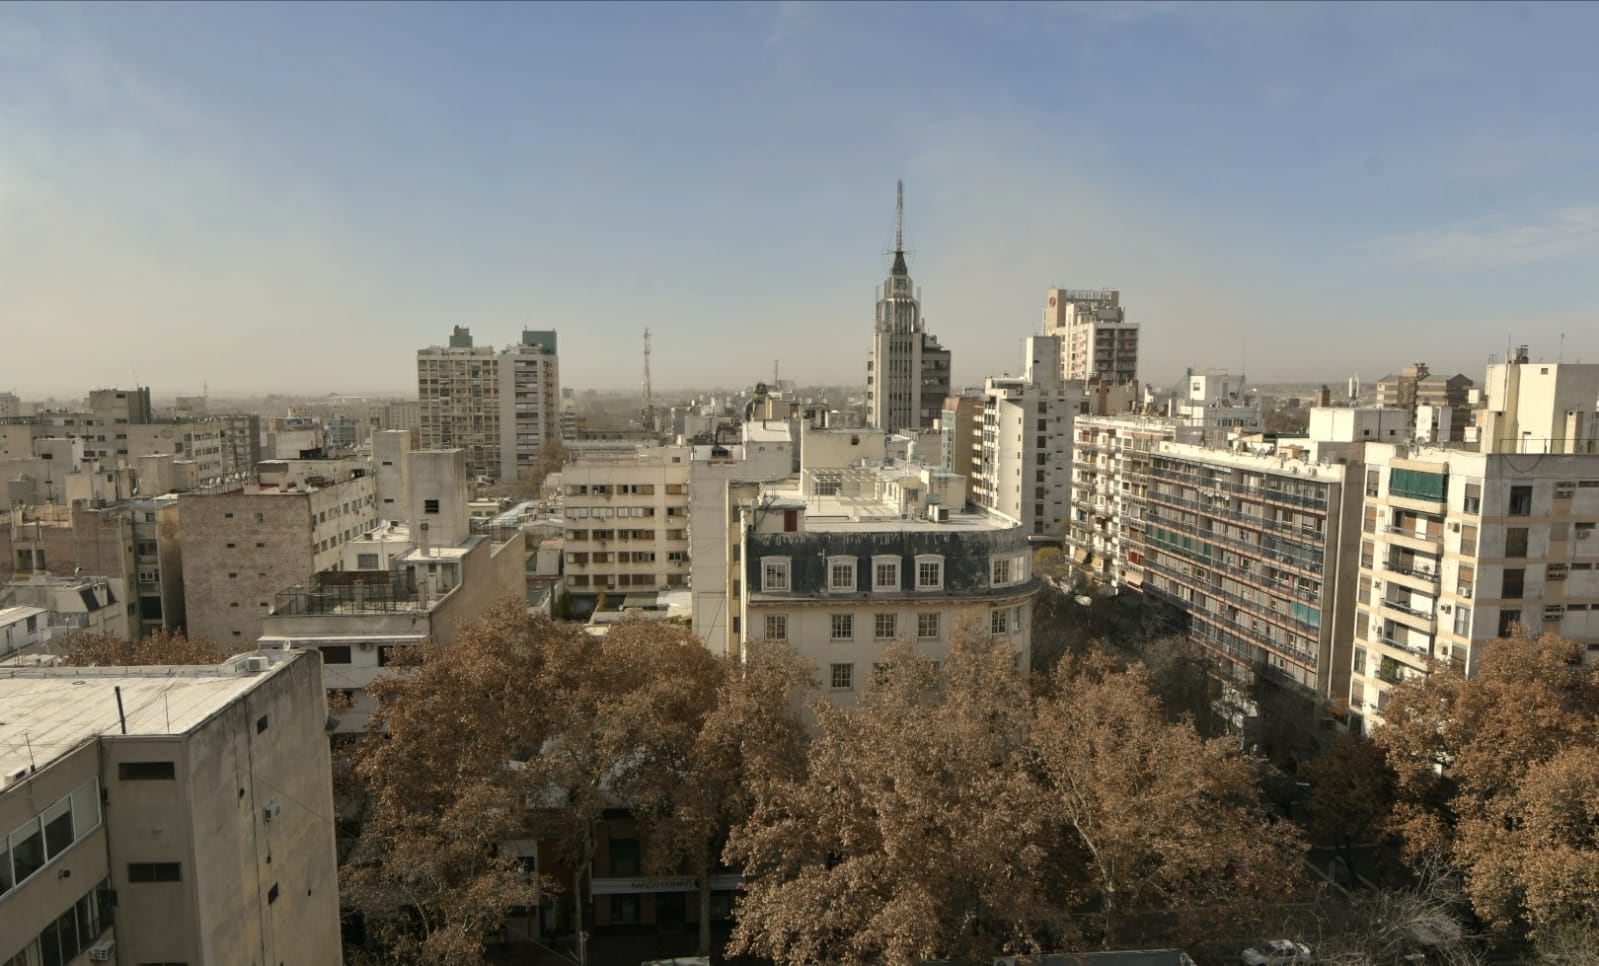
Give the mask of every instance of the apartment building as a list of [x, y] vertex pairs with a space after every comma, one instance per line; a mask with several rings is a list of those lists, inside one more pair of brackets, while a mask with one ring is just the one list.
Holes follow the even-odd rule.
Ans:
[[1325, 706], [1347, 693], [1353, 632], [1356, 565], [1360, 536], [1360, 489], [1351, 464], [1313, 461], [1295, 449], [1264, 457], [1164, 441], [1150, 454], [1143, 591], [1173, 604], [1188, 614], [1190, 637], [1216, 657], [1230, 703], [1247, 708], [1247, 689], [1261, 679]]
[[683, 446], [655, 447], [643, 446], [621, 451], [593, 451], [564, 465], [562, 472], [566, 588], [580, 598], [689, 588], [689, 485], [693, 450]]
[[1087, 412], [1088, 404], [1083, 383], [1059, 378], [1064, 341], [1058, 336], [1032, 336], [1026, 340], [1027, 364], [1022, 377], [990, 378], [985, 382], [982, 413], [975, 450], [971, 500], [983, 509], [1017, 523], [1029, 534], [1061, 534], [1069, 523], [1073, 428], [1078, 415]]
[[769, 423], [747, 422], [742, 426], [740, 443], [730, 446], [692, 446], [689, 473], [689, 552], [692, 569], [691, 594], [691, 619], [694, 633], [706, 647], [719, 654], [738, 654], [738, 639], [731, 634], [737, 615], [737, 600], [729, 596], [734, 573], [729, 573], [730, 549], [737, 539], [738, 488], [792, 477], [799, 448], [786, 421]]
[[456, 326], [447, 346], [418, 350], [418, 406], [421, 449], [464, 449], [471, 476], [513, 480], [519, 471], [537, 464], [542, 447], [560, 437], [558, 358], [556, 332], [524, 330], [520, 341], [499, 353], [490, 346], [475, 346], [468, 328]]
[[406, 455], [404, 488], [412, 502], [400, 521], [387, 521], [343, 544], [338, 565], [278, 590], [260, 628], [259, 647], [315, 649], [322, 655], [324, 685], [340, 697], [335, 734], [364, 732], [374, 703], [363, 690], [382, 675], [398, 655], [429, 640], [446, 647], [453, 643], [461, 624], [478, 618], [506, 598], [525, 599], [526, 546], [522, 532], [513, 528], [474, 528], [467, 516], [468, 481], [463, 451], [413, 451]]
[[1480, 396], [1482, 405], [1475, 431], [1467, 435], [1485, 453], [1559, 454], [1599, 454], [1599, 364], [1531, 363], [1526, 347], [1521, 347], [1514, 362], [1489, 364]]
[[1470, 395], [1473, 385], [1471, 378], [1459, 373], [1449, 377], [1432, 374], [1425, 362], [1417, 362], [1379, 380], [1376, 387], [1376, 407], [1402, 410], [1410, 416], [1409, 436], [1419, 441], [1445, 443], [1462, 441], [1471, 416]]
[[1043, 318], [1043, 335], [1061, 338], [1063, 349], [1059, 361], [1059, 373], [1062, 380], [1099, 381], [1115, 384], [1136, 383], [1140, 325], [1126, 320], [1124, 308], [1120, 304], [1119, 291], [1113, 289], [1087, 290], [1052, 288], [1047, 292]]
[[977, 446], [984, 407], [984, 398], [981, 389], [947, 397], [942, 410], [939, 426], [942, 435], [941, 462], [945, 471], [966, 477], [966, 487], [962, 504], [963, 508], [975, 502], [975, 479], [980, 467], [980, 451]]
[[987, 634], [1010, 641], [1023, 668], [1030, 660], [1032, 601], [1038, 590], [1025, 530], [1015, 521], [956, 509], [965, 481], [938, 467], [867, 462], [852, 467], [805, 469], [798, 479], [747, 487], [739, 504], [738, 540], [730, 548], [731, 599], [739, 603], [732, 631], [740, 641], [783, 641], [818, 669], [820, 691], [833, 701], [854, 702], [868, 685], [873, 668], [891, 641], [907, 641], [934, 660], [942, 660], [957, 634]]
[[215, 667], [89, 668], [0, 668], [0, 929], [0, 963], [28, 966], [77, 963], [338, 963], [341, 955], [329, 753], [324, 733], [326, 707], [316, 656], [300, 653], [247, 654]]
[[1075, 423], [1071, 483], [1071, 521], [1065, 536], [1065, 546], [1074, 570], [1101, 584], [1136, 589], [1142, 587], [1147, 549], [1147, 503], [1152, 455], [1162, 442], [1173, 441], [1179, 429], [1175, 421], [1159, 417], [1081, 415]]
[[1394, 684], [1427, 673], [1430, 662], [1450, 662], [1472, 674], [1488, 642], [1520, 632], [1535, 635], [1548, 632], [1589, 643], [1589, 652], [1599, 659], [1599, 463], [1599, 455], [1488, 453], [1429, 447], [1410, 451], [1395, 445], [1367, 446], [1358, 601], [1349, 703], [1351, 727], [1369, 729], [1379, 721]]
[[188, 635], [214, 640], [225, 647], [248, 644], [260, 637], [262, 620], [279, 590], [339, 564], [342, 544], [377, 526], [374, 481], [364, 465], [349, 461], [305, 461], [269, 461], [261, 464], [256, 481], [221, 493], [183, 494], [178, 503], [183, 559], [183, 599]]
[[[872, 353], [867, 365], [866, 396], [869, 427], [887, 432], [934, 429], [951, 385], [951, 355], [925, 327], [919, 293], [909, 274], [904, 252], [902, 231], [897, 231], [894, 257], [889, 274], [878, 294]], [[898, 213], [901, 226], [903, 218], [903, 186], [901, 182]]]
[[1265, 427], [1258, 402], [1247, 388], [1244, 376], [1223, 370], [1198, 370], [1188, 368], [1179, 393], [1171, 400], [1166, 414], [1181, 426], [1176, 441], [1223, 447], [1236, 436], [1260, 432]]
[[560, 390], [556, 331], [523, 330], [520, 341], [502, 350], [498, 362], [501, 385], [499, 394], [500, 462], [498, 478], [511, 481], [539, 464], [546, 447], [557, 445], [560, 439]]

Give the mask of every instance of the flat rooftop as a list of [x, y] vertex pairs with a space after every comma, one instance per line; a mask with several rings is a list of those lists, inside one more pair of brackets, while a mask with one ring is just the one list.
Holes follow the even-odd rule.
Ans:
[[35, 617], [48, 614], [46, 609], [28, 606], [13, 606], [0, 608], [0, 628], [21, 622], [30, 617]]
[[965, 512], [949, 506], [947, 522], [936, 522], [915, 516], [903, 517], [898, 507], [870, 497], [802, 495], [798, 482], [792, 480], [789, 485], [780, 484], [763, 488], [761, 502], [771, 498], [774, 506], [780, 509], [805, 505], [804, 531], [810, 532], [933, 531], [967, 530], [1002, 531], [1018, 527], [1014, 522], [985, 514]]
[[121, 734], [116, 689], [120, 686], [129, 735], [180, 735], [190, 732], [296, 657], [283, 652], [259, 652], [269, 662], [266, 673], [243, 673], [239, 657], [223, 665], [92, 668], [66, 668], [0, 667], [0, 788], [6, 787], [19, 770], [41, 769], [101, 735]]

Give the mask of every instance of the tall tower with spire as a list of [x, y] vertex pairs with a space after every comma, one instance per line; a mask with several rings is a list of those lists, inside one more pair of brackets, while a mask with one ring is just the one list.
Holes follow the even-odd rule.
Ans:
[[925, 328], [919, 297], [908, 271], [903, 240], [904, 193], [902, 180], [897, 186], [895, 248], [890, 272], [878, 295], [873, 347], [867, 370], [867, 404], [870, 426], [890, 433], [933, 429], [951, 386], [951, 354]]

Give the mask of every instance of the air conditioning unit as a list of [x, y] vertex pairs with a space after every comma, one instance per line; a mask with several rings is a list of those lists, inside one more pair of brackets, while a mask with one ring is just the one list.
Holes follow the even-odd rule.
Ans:
[[108, 940], [95, 944], [88, 949], [88, 957], [91, 961], [102, 962], [112, 961], [115, 947], [115, 941]]
[[373, 643], [369, 641], [359, 642], [358, 649], [364, 652], [370, 652], [373, 648]]
[[1594, 530], [1589, 529], [1587, 530], [1580, 530], [1576, 532], [1576, 538], [1580, 540], [1586, 540], [1590, 538]]
[[279, 802], [275, 801], [269, 801], [263, 808], [263, 820], [266, 822], [271, 822], [277, 819], [281, 814], [281, 806]]
[[1452, 613], [1452, 605], [1448, 604], [1443, 604], [1439, 606], [1439, 611], [1442, 613]]

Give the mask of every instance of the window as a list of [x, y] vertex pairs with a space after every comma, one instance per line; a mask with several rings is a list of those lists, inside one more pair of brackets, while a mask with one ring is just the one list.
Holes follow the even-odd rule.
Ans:
[[42, 814], [41, 819], [44, 829], [44, 838], [46, 853], [49, 858], [55, 858], [72, 845], [75, 840], [71, 802], [70, 798], [62, 798]]
[[996, 586], [1003, 586], [1012, 583], [1013, 561], [1011, 557], [999, 557], [991, 559], [991, 585]]
[[829, 560], [829, 589], [837, 591], [852, 591], [856, 590], [855, 561], [854, 557], [836, 557]]
[[440, 501], [437, 499], [424, 499], [424, 513], [429, 514], [436, 514], [440, 513]]
[[10, 834], [8, 844], [13, 871], [12, 878], [13, 883], [21, 883], [44, 866], [45, 860], [44, 846], [39, 818], [35, 817]]
[[1510, 558], [1523, 558], [1527, 556], [1528, 538], [1528, 527], [1512, 527], [1506, 529], [1506, 538], [1505, 557]]
[[181, 863], [171, 863], [128, 863], [128, 880], [132, 883], [181, 882]]
[[1453, 630], [1456, 635], [1469, 638], [1470, 632], [1470, 623], [1471, 613], [1469, 608], [1458, 604], [1455, 606]]
[[375, 553], [359, 553], [357, 556], [357, 569], [362, 570], [377, 570], [379, 567], [379, 555]]
[[920, 613], [917, 619], [917, 635], [920, 640], [937, 639], [940, 635], [940, 615], [936, 613]]
[[318, 647], [324, 664], [350, 664], [352, 660], [352, 653], [350, 645], [326, 645]]
[[831, 640], [836, 641], [847, 641], [853, 639], [853, 614], [833, 614], [831, 618]]
[[1521, 626], [1521, 611], [1517, 609], [1501, 609], [1499, 616], [1498, 637], [1503, 638], [1514, 636]]
[[765, 639], [769, 641], [787, 641], [787, 620], [786, 615], [765, 615]]
[[830, 665], [830, 687], [835, 690], [847, 690], [853, 688], [853, 664], [845, 663], [835, 663]]
[[790, 590], [789, 577], [789, 558], [762, 558], [762, 573], [763, 577], [762, 588], [763, 592], [782, 592]]
[[269, 716], [264, 715], [256, 720], [256, 731], [258, 734], [264, 732], [269, 727]]
[[1523, 596], [1525, 571], [1520, 568], [1508, 568], [1503, 571], [1501, 597], [1505, 599], [1519, 599]]
[[1532, 513], [1532, 486], [1511, 486], [1508, 510], [1508, 516], [1526, 516]]
[[874, 639], [881, 640], [891, 640], [897, 636], [897, 615], [893, 613], [879, 613], [874, 616]]
[[916, 561], [917, 571], [917, 590], [942, 590], [943, 557], [918, 557]]
[[269, 905], [276, 902], [280, 894], [278, 884], [274, 883], [269, 889], [267, 895]]
[[1008, 632], [1009, 626], [1008, 619], [1009, 611], [1005, 609], [996, 609], [991, 611], [991, 634], [998, 635], [1004, 634]]
[[899, 559], [890, 557], [873, 557], [873, 590], [877, 592], [894, 592], [900, 589]]
[[124, 781], [149, 780], [175, 780], [175, 764], [171, 761], [134, 761], [118, 763], [118, 779]]

